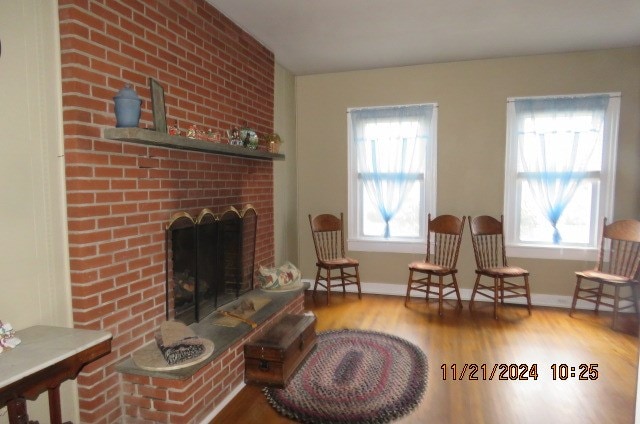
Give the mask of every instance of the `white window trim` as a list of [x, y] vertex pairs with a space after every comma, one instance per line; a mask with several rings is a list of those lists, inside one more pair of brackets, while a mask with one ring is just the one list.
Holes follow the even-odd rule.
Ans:
[[[620, 99], [621, 93], [603, 93], [610, 96], [609, 106], [606, 113], [606, 126], [603, 131], [608, 137], [607, 147], [603, 152], [602, 186], [600, 191], [607, 194], [601, 197], [599, 207], [597, 211], [594, 247], [581, 247], [545, 245], [529, 245], [521, 243], [517, 243], [514, 239], [516, 233], [515, 226], [517, 222], [513, 219], [505, 219], [505, 243], [508, 257], [547, 259], [596, 261], [602, 229], [603, 218], [607, 217], [610, 222], [613, 215], [613, 207], [615, 191], [615, 178], [619, 120], [620, 114]], [[506, 181], [516, 182], [516, 160], [517, 150], [511, 144], [512, 124], [515, 111], [514, 100], [526, 98], [554, 98], [563, 96], [542, 96], [538, 97], [515, 97], [507, 99], [507, 126], [506, 141], [504, 211], [505, 217], [509, 212], [508, 207], [518, 201], [515, 183], [506, 184]], [[610, 125], [615, 120], [618, 125]], [[594, 95], [598, 93], [591, 93], [584, 96]]]
[[[385, 240], [381, 238], [358, 237], [359, 220], [358, 215], [358, 200], [353, 200], [358, 198], [357, 179], [357, 172], [351, 172], [357, 168], [357, 156], [352, 142], [352, 134], [351, 127], [347, 118], [348, 168], [348, 215], [349, 223], [348, 227], [347, 250], [352, 251], [399, 253], [426, 253], [426, 223], [428, 214], [435, 216], [436, 212], [437, 166], [437, 124], [438, 104], [434, 102], [425, 102], [433, 105], [433, 114], [431, 124], [431, 141], [427, 147], [427, 156], [432, 166], [427, 166], [425, 173], [424, 190], [423, 194], [427, 208], [424, 212], [422, 227], [422, 238], [404, 240], [397, 238], [390, 240]], [[394, 107], [393, 105], [379, 107], [384, 108]], [[356, 108], [348, 108], [349, 111]]]

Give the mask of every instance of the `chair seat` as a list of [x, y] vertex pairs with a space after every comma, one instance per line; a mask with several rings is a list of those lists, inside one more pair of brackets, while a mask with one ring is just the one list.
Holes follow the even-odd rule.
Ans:
[[454, 271], [453, 269], [434, 264], [428, 262], [420, 261], [414, 261], [409, 264], [409, 269], [426, 272], [427, 271], [435, 273], [448, 273]]
[[317, 263], [317, 266], [328, 266], [333, 267], [348, 266], [352, 266], [359, 265], [359, 261], [355, 259], [347, 257], [342, 258], [337, 258], [329, 260], [322, 260]]
[[529, 273], [528, 271], [522, 268], [513, 266], [507, 266], [505, 267], [501, 267], [485, 268], [477, 271], [477, 272], [489, 275], [496, 276], [515, 276], [528, 275]]
[[591, 280], [606, 282], [616, 284], [628, 284], [634, 281], [630, 278], [623, 276], [601, 272], [596, 270], [586, 270], [588, 271], [576, 272], [575, 274], [584, 278]]

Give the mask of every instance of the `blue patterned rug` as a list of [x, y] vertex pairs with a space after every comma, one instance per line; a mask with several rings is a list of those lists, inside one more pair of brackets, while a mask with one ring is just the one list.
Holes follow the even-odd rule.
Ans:
[[417, 346], [396, 336], [377, 332], [358, 330], [337, 330], [318, 334], [317, 345], [285, 389], [268, 387], [263, 390], [271, 405], [282, 415], [303, 423], [341, 423], [345, 424], [388, 423], [411, 412], [420, 402], [426, 389], [428, 365], [426, 356]]

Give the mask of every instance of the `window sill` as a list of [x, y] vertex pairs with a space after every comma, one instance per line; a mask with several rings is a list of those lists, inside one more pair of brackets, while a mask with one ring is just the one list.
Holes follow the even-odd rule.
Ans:
[[540, 246], [507, 245], [506, 250], [509, 257], [524, 258], [570, 260], [595, 261], [597, 257], [598, 250], [594, 248], [582, 248], [562, 247]]
[[353, 251], [375, 252], [398, 253], [411, 253], [426, 254], [426, 242], [421, 241], [415, 242], [392, 241], [370, 240], [359, 240], [349, 239], [347, 243], [348, 247], [348, 250]]

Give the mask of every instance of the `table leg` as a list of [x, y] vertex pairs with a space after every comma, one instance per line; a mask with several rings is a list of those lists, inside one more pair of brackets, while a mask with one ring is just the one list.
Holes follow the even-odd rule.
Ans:
[[10, 424], [29, 424], [29, 420], [27, 410], [26, 400], [20, 397], [10, 400], [7, 404], [8, 416]]
[[61, 417], [60, 394], [60, 389], [59, 391], [60, 386], [56, 386], [56, 387], [48, 390], [50, 420], [51, 424], [61, 424]]

